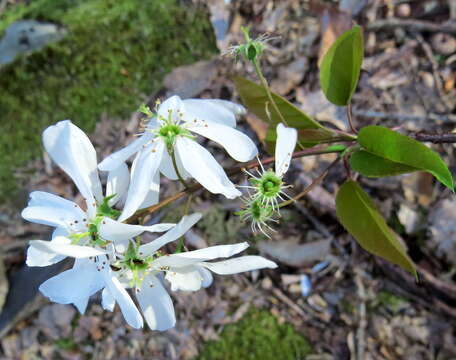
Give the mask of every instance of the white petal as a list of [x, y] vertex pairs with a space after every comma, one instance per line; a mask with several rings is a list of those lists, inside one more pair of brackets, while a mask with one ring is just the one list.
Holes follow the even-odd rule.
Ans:
[[80, 209], [78, 205], [72, 202], [52, 194], [43, 192], [32, 192], [28, 206], [21, 213], [22, 217], [27, 220], [33, 222], [56, 227], [70, 228], [76, 231], [83, 229], [83, 220], [86, 216], [84, 212]]
[[207, 121], [208, 122], [217, 123], [232, 127], [236, 126], [236, 115], [245, 113], [245, 109], [239, 105], [228, 101], [213, 99], [209, 100], [203, 99], [187, 99], [183, 101], [185, 107], [184, 120], [188, 122], [193, 122], [194, 119]]
[[192, 251], [179, 253], [160, 257], [153, 262], [152, 265], [154, 269], [159, 270], [164, 267], [171, 267], [172, 269], [176, 269], [199, 263], [205, 261], [223, 257], [230, 257], [244, 250], [249, 246], [247, 242], [228, 245], [220, 245]]
[[35, 191], [30, 194], [30, 199], [28, 205], [30, 207], [38, 206], [43, 207], [53, 207], [61, 209], [65, 209], [68, 213], [73, 213], [73, 218], [85, 217], [85, 214], [78, 205], [74, 202], [48, 192]]
[[116, 194], [109, 202], [109, 205], [112, 206], [117, 203], [117, 201], [123, 197], [127, 193], [130, 177], [127, 165], [125, 163], [121, 163], [117, 168], [109, 172], [108, 175], [106, 187], [106, 197]]
[[[182, 101], [179, 96], [175, 95], [167, 99], [159, 106], [158, 111], [158, 115], [163, 118], [168, 119], [170, 112], [171, 114], [171, 118], [173, 122], [178, 122], [179, 120], [179, 112], [182, 112], [184, 107]], [[161, 120], [159, 117], [159, 121]]]
[[176, 141], [176, 148], [181, 159], [184, 167], [201, 185], [211, 192], [217, 194], [222, 194], [228, 198], [232, 199], [241, 195], [234, 185], [229, 179], [223, 169], [207, 150], [194, 141], [183, 137], [178, 137]]
[[206, 260], [206, 259], [202, 258], [198, 258], [186, 257], [180, 256], [180, 254], [172, 254], [168, 255], [162, 256], [153, 261], [151, 265], [154, 270], [158, 271], [162, 271], [166, 268], [170, 267], [173, 271], [188, 267], [188, 266], [195, 265]]
[[145, 132], [144, 134], [135, 140], [124, 148], [110, 155], [101, 162], [97, 167], [102, 171], [110, 171], [114, 170], [127, 160], [130, 157], [141, 150], [143, 146], [153, 139], [153, 134], [149, 132]]
[[145, 232], [163, 232], [173, 228], [176, 224], [169, 223], [155, 224], [150, 226], [134, 225], [127, 224], [105, 217], [99, 227], [101, 237], [106, 240], [114, 241], [114, 242], [132, 239], [132, 238]]
[[234, 274], [242, 272], [260, 269], [265, 268], [270, 268], [272, 269], [277, 267], [277, 264], [260, 256], [245, 256], [241, 257], [218, 262], [212, 263], [201, 263], [201, 265], [207, 268], [215, 273], [222, 275]]
[[90, 262], [83, 266], [65, 271], [45, 281], [39, 288], [42, 293], [52, 301], [62, 304], [69, 304], [71, 303], [80, 304], [102, 288], [104, 284], [103, 280], [99, 273], [96, 269], [94, 263]]
[[202, 288], [203, 278], [196, 266], [188, 266], [186, 267], [180, 268], [176, 271], [172, 270], [167, 272], [165, 278], [167, 280], [171, 283], [171, 291], [177, 291], [179, 290], [184, 291], [196, 291]]
[[104, 288], [102, 292], [102, 305], [103, 309], [113, 312], [115, 305], [115, 300], [114, 298], [109, 291], [108, 288]]
[[202, 126], [192, 126], [187, 128], [189, 130], [210, 139], [224, 147], [230, 156], [236, 160], [242, 162], [248, 161], [254, 158], [258, 153], [256, 146], [252, 140], [245, 134], [233, 128], [223, 125], [209, 122]]
[[103, 255], [107, 252], [100, 250], [87, 246], [74, 245], [70, 244], [71, 240], [67, 239], [67, 240], [63, 240], [67, 238], [56, 237], [53, 241], [34, 240], [30, 241], [30, 246], [42, 252], [46, 252], [52, 254], [67, 256], [77, 258], [85, 258]]
[[202, 286], [205, 288], [209, 287], [212, 283], [213, 281], [213, 277], [211, 272], [205, 268], [200, 266], [197, 266], [197, 268], [202, 278]]
[[[168, 178], [172, 180], [178, 180], [178, 178], [173, 165], [172, 160], [170, 156], [167, 151], [164, 151], [161, 165], [160, 166], [160, 172]], [[177, 153], [175, 153], [176, 161], [176, 163], [179, 173], [182, 177], [184, 179], [190, 178], [190, 176], [185, 170], [179, 157]]]
[[109, 292], [115, 300], [119, 305], [121, 309], [123, 315], [128, 324], [133, 327], [137, 329], [143, 327], [143, 320], [139, 311], [133, 301], [129, 295], [112, 272], [109, 270], [107, 271], [101, 271], [102, 274]]
[[139, 251], [145, 255], [150, 255], [154, 253], [163, 246], [168, 243], [176, 240], [185, 234], [194, 224], [200, 220], [202, 215], [199, 213], [195, 213], [187, 216], [184, 216], [178, 224], [170, 230], [158, 238], [151, 242], [140, 246]]
[[285, 174], [289, 167], [291, 159], [292, 154], [295, 148], [297, 140], [297, 133], [296, 129], [292, 128], [285, 127], [283, 124], [279, 123], [276, 130], [277, 132], [277, 138], [275, 152], [275, 171], [277, 175], [281, 177]]
[[65, 228], [59, 227], [55, 229], [52, 234], [52, 239], [56, 238], [57, 237], [69, 237], [67, 236], [71, 233]]
[[[154, 175], [151, 183], [150, 188], [146, 196], [146, 197], [139, 207], [141, 209], [143, 209], [151, 206], [157, 204], [159, 200], [160, 178], [160, 173], [157, 171], [155, 175]], [[166, 153], [166, 151], [163, 152]]]
[[156, 141], [154, 144], [145, 148], [138, 154], [139, 156], [135, 167], [131, 175], [131, 181], [125, 205], [122, 213], [118, 220], [123, 221], [134, 214], [146, 197], [151, 185], [154, 176], [157, 171], [161, 161], [164, 149], [164, 143], [161, 141]]
[[150, 329], [155, 330], [164, 331], [174, 327], [176, 322], [173, 304], [169, 295], [158, 279], [154, 276], [147, 276], [143, 282], [140, 291], [136, 292], [136, 296], [142, 310], [142, 312]]
[[215, 104], [223, 107], [232, 112], [236, 115], [245, 115], [247, 111], [246, 111], [245, 107], [239, 104], [230, 101], [219, 99], [208, 99], [205, 101], [208, 101]]
[[81, 315], [84, 314], [88, 304], [89, 298], [88, 296], [87, 298], [81, 299], [79, 299], [72, 303], [76, 306]]
[[178, 256], [188, 258], [193, 258], [209, 260], [224, 257], [230, 257], [244, 250], [249, 247], [247, 242], [242, 243], [227, 245], [219, 245], [197, 250], [193, 251], [185, 252], [177, 254], [175, 255]]
[[[31, 267], [36, 266], [41, 267], [48, 266], [54, 264], [62, 260], [67, 256], [58, 254], [52, 251], [48, 251], [47, 249], [43, 250], [32, 246], [29, 246], [27, 250], [27, 255], [26, 262], [27, 266]], [[59, 236], [55, 236], [49, 243], [62, 244], [69, 244], [71, 241], [65, 237]]]
[[102, 197], [101, 184], [98, 175], [96, 153], [94, 148], [90, 141], [84, 132], [73, 124], [69, 120], [65, 120], [47, 128], [43, 133], [43, 139], [44, 147], [51, 157], [72, 179], [81, 193], [87, 200], [88, 207], [92, 210], [94, 200], [102, 201]]
[[76, 221], [80, 229], [83, 224], [81, 218], [77, 219], [74, 218], [74, 213], [68, 213], [65, 209], [61, 209], [52, 207], [41, 207], [36, 206], [32, 207], [27, 207], [22, 211], [21, 216], [25, 219], [31, 222], [42, 224], [55, 227], [65, 227], [69, 229], [76, 229]]

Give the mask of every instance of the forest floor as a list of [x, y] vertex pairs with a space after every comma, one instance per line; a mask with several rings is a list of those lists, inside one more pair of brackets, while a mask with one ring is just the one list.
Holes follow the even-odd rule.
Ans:
[[[444, 360], [456, 358], [456, 205], [455, 197], [425, 173], [377, 179], [359, 177], [360, 184], [375, 200], [380, 210], [406, 246], [420, 273], [419, 283], [410, 275], [361, 249], [339, 224], [335, 216], [334, 194], [344, 179], [345, 173], [342, 165], [333, 169], [324, 182], [303, 199], [283, 210], [281, 221], [270, 238], [256, 234], [234, 214], [242, 203], [200, 192], [189, 207], [205, 216], [186, 236], [186, 246], [193, 249], [216, 244], [250, 241], [252, 253], [259, 253], [278, 262], [278, 269], [215, 278], [213, 286], [194, 293], [172, 293], [178, 322], [174, 329], [161, 333], [148, 330], [133, 330], [126, 325], [118, 308], [112, 313], [103, 311], [97, 295], [83, 316], [72, 307], [50, 303], [40, 295], [30, 294], [15, 316], [2, 324], [0, 359], [281, 359], [348, 359], [353, 360], [376, 359]], [[411, 1], [363, 0], [339, 1], [344, 12], [327, 2], [295, 0], [233, 1], [206, 1], [220, 51], [242, 40], [240, 25], [250, 25], [253, 35], [268, 33], [277, 38], [270, 41], [262, 60], [264, 72], [274, 91], [288, 99], [316, 119], [338, 128], [347, 128], [346, 111], [328, 103], [319, 89], [317, 60], [329, 43], [355, 21], [364, 28], [365, 58], [360, 82], [353, 98], [354, 126], [374, 124], [400, 128], [405, 132], [452, 132], [456, 123], [456, 9], [452, 1]], [[240, 101], [231, 79], [234, 73], [256, 81], [254, 67], [226, 56], [217, 57], [174, 69], [164, 80], [162, 91], [149, 97], [149, 102], [175, 94], [185, 97], [219, 98]], [[1, 276], [8, 276], [11, 285], [9, 299], [3, 311], [22, 301], [24, 289], [36, 289], [35, 269], [23, 269], [25, 249], [29, 240], [49, 237], [49, 228], [24, 222], [17, 213], [0, 220]], [[101, 159], [132, 140], [139, 126], [139, 115], [135, 113], [128, 118], [114, 122], [103, 115], [90, 136]], [[35, 174], [25, 189], [49, 191], [70, 198], [76, 191], [70, 180], [45, 157], [30, 164]], [[310, 183], [335, 158], [332, 154], [292, 161], [286, 181], [293, 186], [289, 195], [297, 193]], [[239, 123], [239, 127], [257, 141], [263, 156], [267, 155], [262, 144], [266, 130], [265, 124], [249, 112]], [[455, 144], [428, 145], [440, 153], [454, 174], [456, 169]], [[183, 214], [186, 204], [184, 200], [164, 208], [155, 218], [173, 220]], [[234, 165], [214, 143], [207, 143], [227, 169]], [[179, 184], [163, 180], [164, 198], [179, 190]], [[1, 283], [0, 293], [8, 293], [6, 277]], [[41, 275], [49, 277], [54, 268]]]

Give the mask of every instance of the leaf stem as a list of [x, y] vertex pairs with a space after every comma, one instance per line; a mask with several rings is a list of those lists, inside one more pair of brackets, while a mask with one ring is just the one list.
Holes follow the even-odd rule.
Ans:
[[[268, 98], [272, 105], [275, 111], [278, 115], [279, 116], [281, 121], [285, 126], [290, 127], [282, 114], [273, 98], [267, 81], [262, 72], [261, 68], [257, 59], [255, 58], [256, 59], [252, 60], [256, 73], [261, 83], [261, 84], [265, 90]], [[302, 149], [304, 149], [304, 147], [298, 138], [297, 142], [298, 146]]]
[[357, 131], [354, 125], [353, 120], [352, 109], [352, 105], [350, 102], [347, 106], [347, 116], [350, 128], [353, 133], [357, 134]]

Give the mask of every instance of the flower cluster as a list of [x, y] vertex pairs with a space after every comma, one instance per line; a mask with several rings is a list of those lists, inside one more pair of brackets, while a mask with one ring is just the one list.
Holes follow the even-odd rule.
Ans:
[[[138, 210], [157, 203], [159, 199], [160, 173], [172, 180], [194, 179], [211, 192], [233, 198], [242, 195], [211, 154], [195, 140], [198, 134], [218, 143], [236, 160], [244, 162], [257, 156], [256, 146], [246, 135], [236, 129], [236, 115], [245, 111], [242, 106], [223, 100], [181, 99], [175, 95], [159, 105], [148, 121], [141, 136], [128, 146], [109, 156], [98, 165], [95, 149], [84, 132], [68, 120], [62, 121], [46, 129], [43, 134], [44, 147], [53, 161], [72, 179], [84, 199], [82, 205], [53, 194], [37, 191], [31, 193], [29, 203], [21, 214], [26, 220], [54, 227], [51, 240], [32, 240], [27, 251], [27, 266], [49, 266], [69, 257], [75, 259], [73, 267], [49, 279], [40, 285], [40, 291], [52, 301], [63, 304], [73, 304], [84, 314], [90, 297], [101, 290], [102, 308], [111, 311], [118, 304], [128, 324], [135, 328], [143, 327], [144, 318], [151, 329], [165, 330], [175, 326], [174, 306], [165, 286], [168, 281], [172, 291], [196, 291], [213, 283], [212, 273], [225, 275], [265, 268], [276, 268], [275, 263], [260, 256], [245, 256], [226, 259], [243, 251], [249, 246], [246, 242], [228, 245], [219, 245], [193, 251], [167, 253], [165, 245], [180, 239], [202, 216], [197, 213], [185, 216], [177, 223], [162, 223], [145, 226], [129, 224], [128, 220]], [[140, 235], [147, 232], [164, 234], [145, 244]], [[98, 170], [108, 172], [104, 192]], [[130, 170], [126, 161], [133, 155], [134, 159]], [[278, 173], [278, 178], [287, 169], [286, 163]], [[270, 204], [260, 197], [259, 202]], [[128, 289], [135, 295], [135, 303]]]
[[265, 169], [258, 159], [261, 170], [257, 176], [246, 170], [246, 172], [250, 177], [249, 181], [251, 185], [243, 186], [249, 190], [249, 196], [244, 199], [245, 207], [238, 214], [245, 220], [251, 221], [252, 231], [259, 230], [267, 236], [268, 235], [263, 227], [273, 230], [268, 224], [269, 221], [277, 222], [274, 218], [275, 214], [279, 212], [279, 202], [284, 200], [283, 196], [288, 197], [284, 190], [290, 186], [282, 180], [290, 165], [291, 158], [297, 142], [297, 129], [285, 127], [283, 124], [279, 123], [276, 128], [277, 138], [275, 150], [275, 169]]

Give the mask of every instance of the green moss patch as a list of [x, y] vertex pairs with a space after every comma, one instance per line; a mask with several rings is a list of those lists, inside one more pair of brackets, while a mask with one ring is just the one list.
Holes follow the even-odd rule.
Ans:
[[241, 359], [246, 360], [289, 360], [304, 359], [306, 355], [310, 354], [312, 350], [310, 345], [304, 336], [296, 332], [290, 324], [279, 324], [278, 320], [271, 314], [267, 311], [261, 310], [252, 310], [245, 317], [236, 324], [228, 325], [223, 331], [221, 335], [220, 340], [208, 342], [202, 350], [197, 360], [237, 360]]
[[0, 35], [11, 22], [21, 19], [32, 19], [60, 24], [68, 30], [68, 34], [62, 41], [50, 45], [38, 52], [18, 59], [0, 70], [0, 202], [17, 187], [18, 179], [12, 176], [14, 170], [42, 153], [41, 134], [45, 127], [57, 121], [70, 118], [86, 131], [91, 131], [102, 113], [106, 113], [111, 118], [123, 117], [134, 111], [145, 98], [159, 88], [164, 75], [174, 67], [206, 58], [215, 52], [215, 43], [209, 21], [205, 12], [183, 6], [179, 0], [146, 1], [135, 0], [36, 0], [27, 5], [21, 4], [11, 7], [0, 16]]

